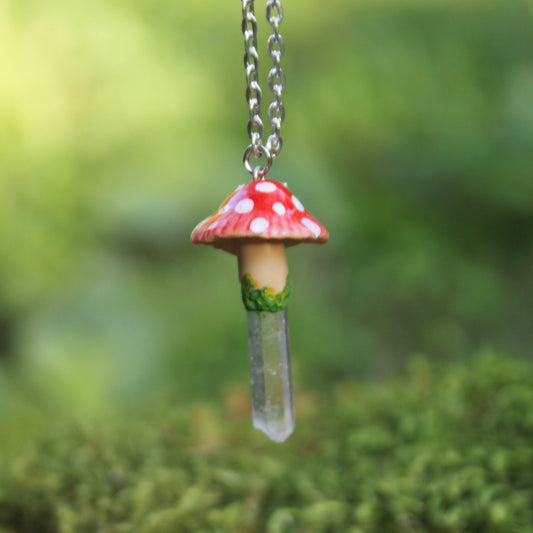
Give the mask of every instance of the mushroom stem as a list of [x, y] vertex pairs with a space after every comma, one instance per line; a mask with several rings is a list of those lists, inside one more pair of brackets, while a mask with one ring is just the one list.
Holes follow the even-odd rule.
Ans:
[[275, 442], [283, 442], [294, 430], [294, 414], [292, 394], [292, 386], [286, 301], [288, 296], [288, 269], [284, 243], [280, 241], [269, 242], [243, 241], [238, 252], [239, 275], [243, 290], [243, 299], [248, 311], [248, 335], [254, 427], [261, 430]]
[[238, 251], [238, 256], [239, 278], [242, 282], [243, 275], [250, 274], [258, 283], [258, 289], [262, 289], [266, 287], [272, 288], [275, 293], [283, 292], [286, 284], [288, 273], [288, 268], [285, 251], [285, 244], [281, 241], [261, 241], [247, 240], [242, 242]]

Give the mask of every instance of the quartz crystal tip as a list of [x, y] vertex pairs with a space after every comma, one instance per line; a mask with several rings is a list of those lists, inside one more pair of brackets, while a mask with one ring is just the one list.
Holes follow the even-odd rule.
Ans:
[[260, 423], [254, 420], [254, 427], [260, 430], [268, 436], [273, 442], [280, 443], [285, 441], [293, 433], [294, 429], [294, 419], [292, 422], [281, 428], [276, 424], [269, 426], [264, 426]]
[[294, 429], [294, 416], [287, 316], [287, 309], [277, 312], [266, 312], [248, 311], [248, 331], [253, 414], [253, 426], [262, 431], [274, 442], [283, 442], [290, 436]]

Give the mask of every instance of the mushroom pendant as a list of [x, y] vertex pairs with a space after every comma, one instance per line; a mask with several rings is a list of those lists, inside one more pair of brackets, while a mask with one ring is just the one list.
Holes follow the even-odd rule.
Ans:
[[303, 242], [325, 243], [329, 238], [327, 230], [307, 212], [298, 198], [291, 193], [285, 184], [273, 180], [257, 179], [237, 188], [222, 204], [216, 213], [199, 223], [191, 234], [192, 243], [210, 244], [237, 256], [242, 298], [248, 317], [248, 338], [254, 427], [263, 431], [275, 442], [283, 442], [294, 430], [294, 420], [287, 313], [287, 304], [290, 288], [285, 248]]

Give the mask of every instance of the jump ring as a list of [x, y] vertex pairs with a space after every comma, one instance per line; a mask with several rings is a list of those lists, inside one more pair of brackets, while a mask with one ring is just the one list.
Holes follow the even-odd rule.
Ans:
[[[258, 150], [259, 156], [255, 156], [254, 152], [254, 148], [251, 143], [246, 150], [243, 159], [244, 165], [246, 169], [253, 177], [253, 179], [262, 179], [266, 176], [270, 169], [272, 165], [272, 156], [268, 148], [263, 145], [259, 146]], [[266, 165], [262, 167], [258, 165], [254, 167], [250, 164], [250, 157], [253, 153], [256, 158], [262, 155], [265, 155], [267, 159]]]

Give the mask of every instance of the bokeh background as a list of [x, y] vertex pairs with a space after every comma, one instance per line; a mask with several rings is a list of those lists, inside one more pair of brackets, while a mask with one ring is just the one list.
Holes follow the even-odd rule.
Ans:
[[[120, 409], [136, 410], [151, 402], [185, 406], [200, 401], [223, 402], [235, 387], [248, 388], [248, 370], [245, 312], [241, 305], [235, 257], [189, 243], [190, 230], [217, 207], [234, 188], [248, 179], [241, 160], [248, 139], [239, 2], [144, 0], [3, 0], [0, 4], [0, 412], [0, 452], [14, 451], [57, 419], [95, 417]], [[282, 65], [286, 73], [284, 147], [269, 176], [286, 182], [330, 232], [332, 240], [324, 247], [302, 245], [288, 251], [294, 289], [290, 304], [291, 341], [296, 388], [325, 394], [342, 379], [381, 380], [402, 373], [407, 361], [417, 353], [437, 361], [461, 361], [482, 350], [502, 351], [515, 357], [533, 358], [533, 6], [527, 0], [333, 0], [327, 3], [287, 0], [281, 30], [287, 48]], [[260, 16], [260, 55], [266, 59], [267, 24]], [[267, 61], [263, 59], [261, 79], [266, 94]]]

